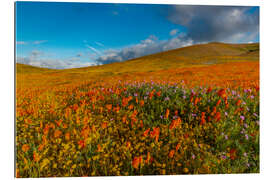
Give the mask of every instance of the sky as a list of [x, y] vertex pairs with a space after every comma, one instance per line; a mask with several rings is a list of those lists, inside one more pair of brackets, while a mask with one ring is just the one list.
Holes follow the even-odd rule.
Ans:
[[155, 53], [183, 47], [195, 44], [212, 42], [239, 43], [248, 43], [259, 42], [259, 7], [243, 6], [228, 6], [170, 5], [146, 4], [127, 4], [103, 3], [38, 2], [16, 2], [15, 6], [16, 42], [16, 62], [41, 67], [56, 69], [62, 69], [82, 67], [106, 64], [115, 62], [119, 62]]

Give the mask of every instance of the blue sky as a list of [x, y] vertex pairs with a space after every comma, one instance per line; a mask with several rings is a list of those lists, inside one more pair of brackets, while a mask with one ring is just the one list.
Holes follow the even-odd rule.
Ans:
[[215, 41], [234, 43], [240, 43], [259, 42], [259, 7], [196, 6], [131, 4], [77, 3], [35, 2], [16, 2], [16, 54], [17, 62], [43, 67], [62, 69], [109, 63], [126, 60], [157, 52], [164, 51], [194, 44]]

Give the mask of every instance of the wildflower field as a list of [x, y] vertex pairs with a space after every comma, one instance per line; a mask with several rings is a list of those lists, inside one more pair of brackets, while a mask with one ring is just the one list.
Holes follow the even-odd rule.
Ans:
[[227, 173], [259, 173], [259, 61], [242, 61], [158, 70], [149, 72], [110, 73], [88, 72], [84, 68], [72, 70], [48, 70], [17, 64], [16, 91], [16, 177], [106, 176], [140, 175], [208, 174]]

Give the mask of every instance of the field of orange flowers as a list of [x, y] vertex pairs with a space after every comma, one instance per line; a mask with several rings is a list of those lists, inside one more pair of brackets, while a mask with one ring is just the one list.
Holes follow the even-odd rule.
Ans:
[[17, 74], [16, 103], [16, 177], [102, 176], [139, 175], [200, 174], [233, 173], [259, 173], [259, 62], [241, 62], [164, 70], [149, 72], [144, 72], [97, 76], [82, 74], [70, 79], [66, 71], [57, 74], [51, 73], [38, 73], [34, 76], [27, 74]]

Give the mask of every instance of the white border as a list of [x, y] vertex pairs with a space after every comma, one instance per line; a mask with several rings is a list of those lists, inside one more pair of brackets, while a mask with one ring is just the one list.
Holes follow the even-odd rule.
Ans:
[[[121, 0], [79, 0], [79, 2], [102, 2], [125, 3], [137, 3], [160, 4], [166, 4], [217, 5], [237, 5], [260, 6], [260, 64], [261, 96], [260, 107], [261, 127], [261, 150], [260, 154], [261, 166], [261, 173], [259, 174], [218, 175], [213, 175], [167, 176], [144, 176], [140, 177], [136, 176], [124, 177], [91, 177], [85, 179], [135, 179], [139, 178], [146, 179], [150, 178], [161, 179], [167, 178], [174, 179], [184, 178], [185, 179], [197, 179], [197, 178], [210, 180], [211, 179], [235, 179], [237, 178], [252, 179], [256, 178], [265, 179], [269, 176], [270, 169], [269, 156], [270, 150], [268, 142], [269, 138], [270, 119], [269, 115], [270, 103], [269, 93], [270, 95], [269, 80], [270, 75], [269, 64], [270, 60], [269, 55], [270, 43], [269, 32], [270, 34], [269, 23], [270, 12], [268, 0], [190, 0]], [[1, 0], [0, 20], [1, 24], [1, 56], [0, 61], [1, 73], [1, 117], [0, 115], [1, 123], [0, 135], [1, 139], [0, 150], [1, 148], [0, 175], [1, 179], [14, 179], [14, 100], [14, 23], [14, 0]], [[57, 0], [57, 2], [75, 2], [75, 0]], [[79, 179], [77, 178], [57, 178], [60, 179]], [[47, 178], [39, 178], [42, 179], [49, 179]]]

